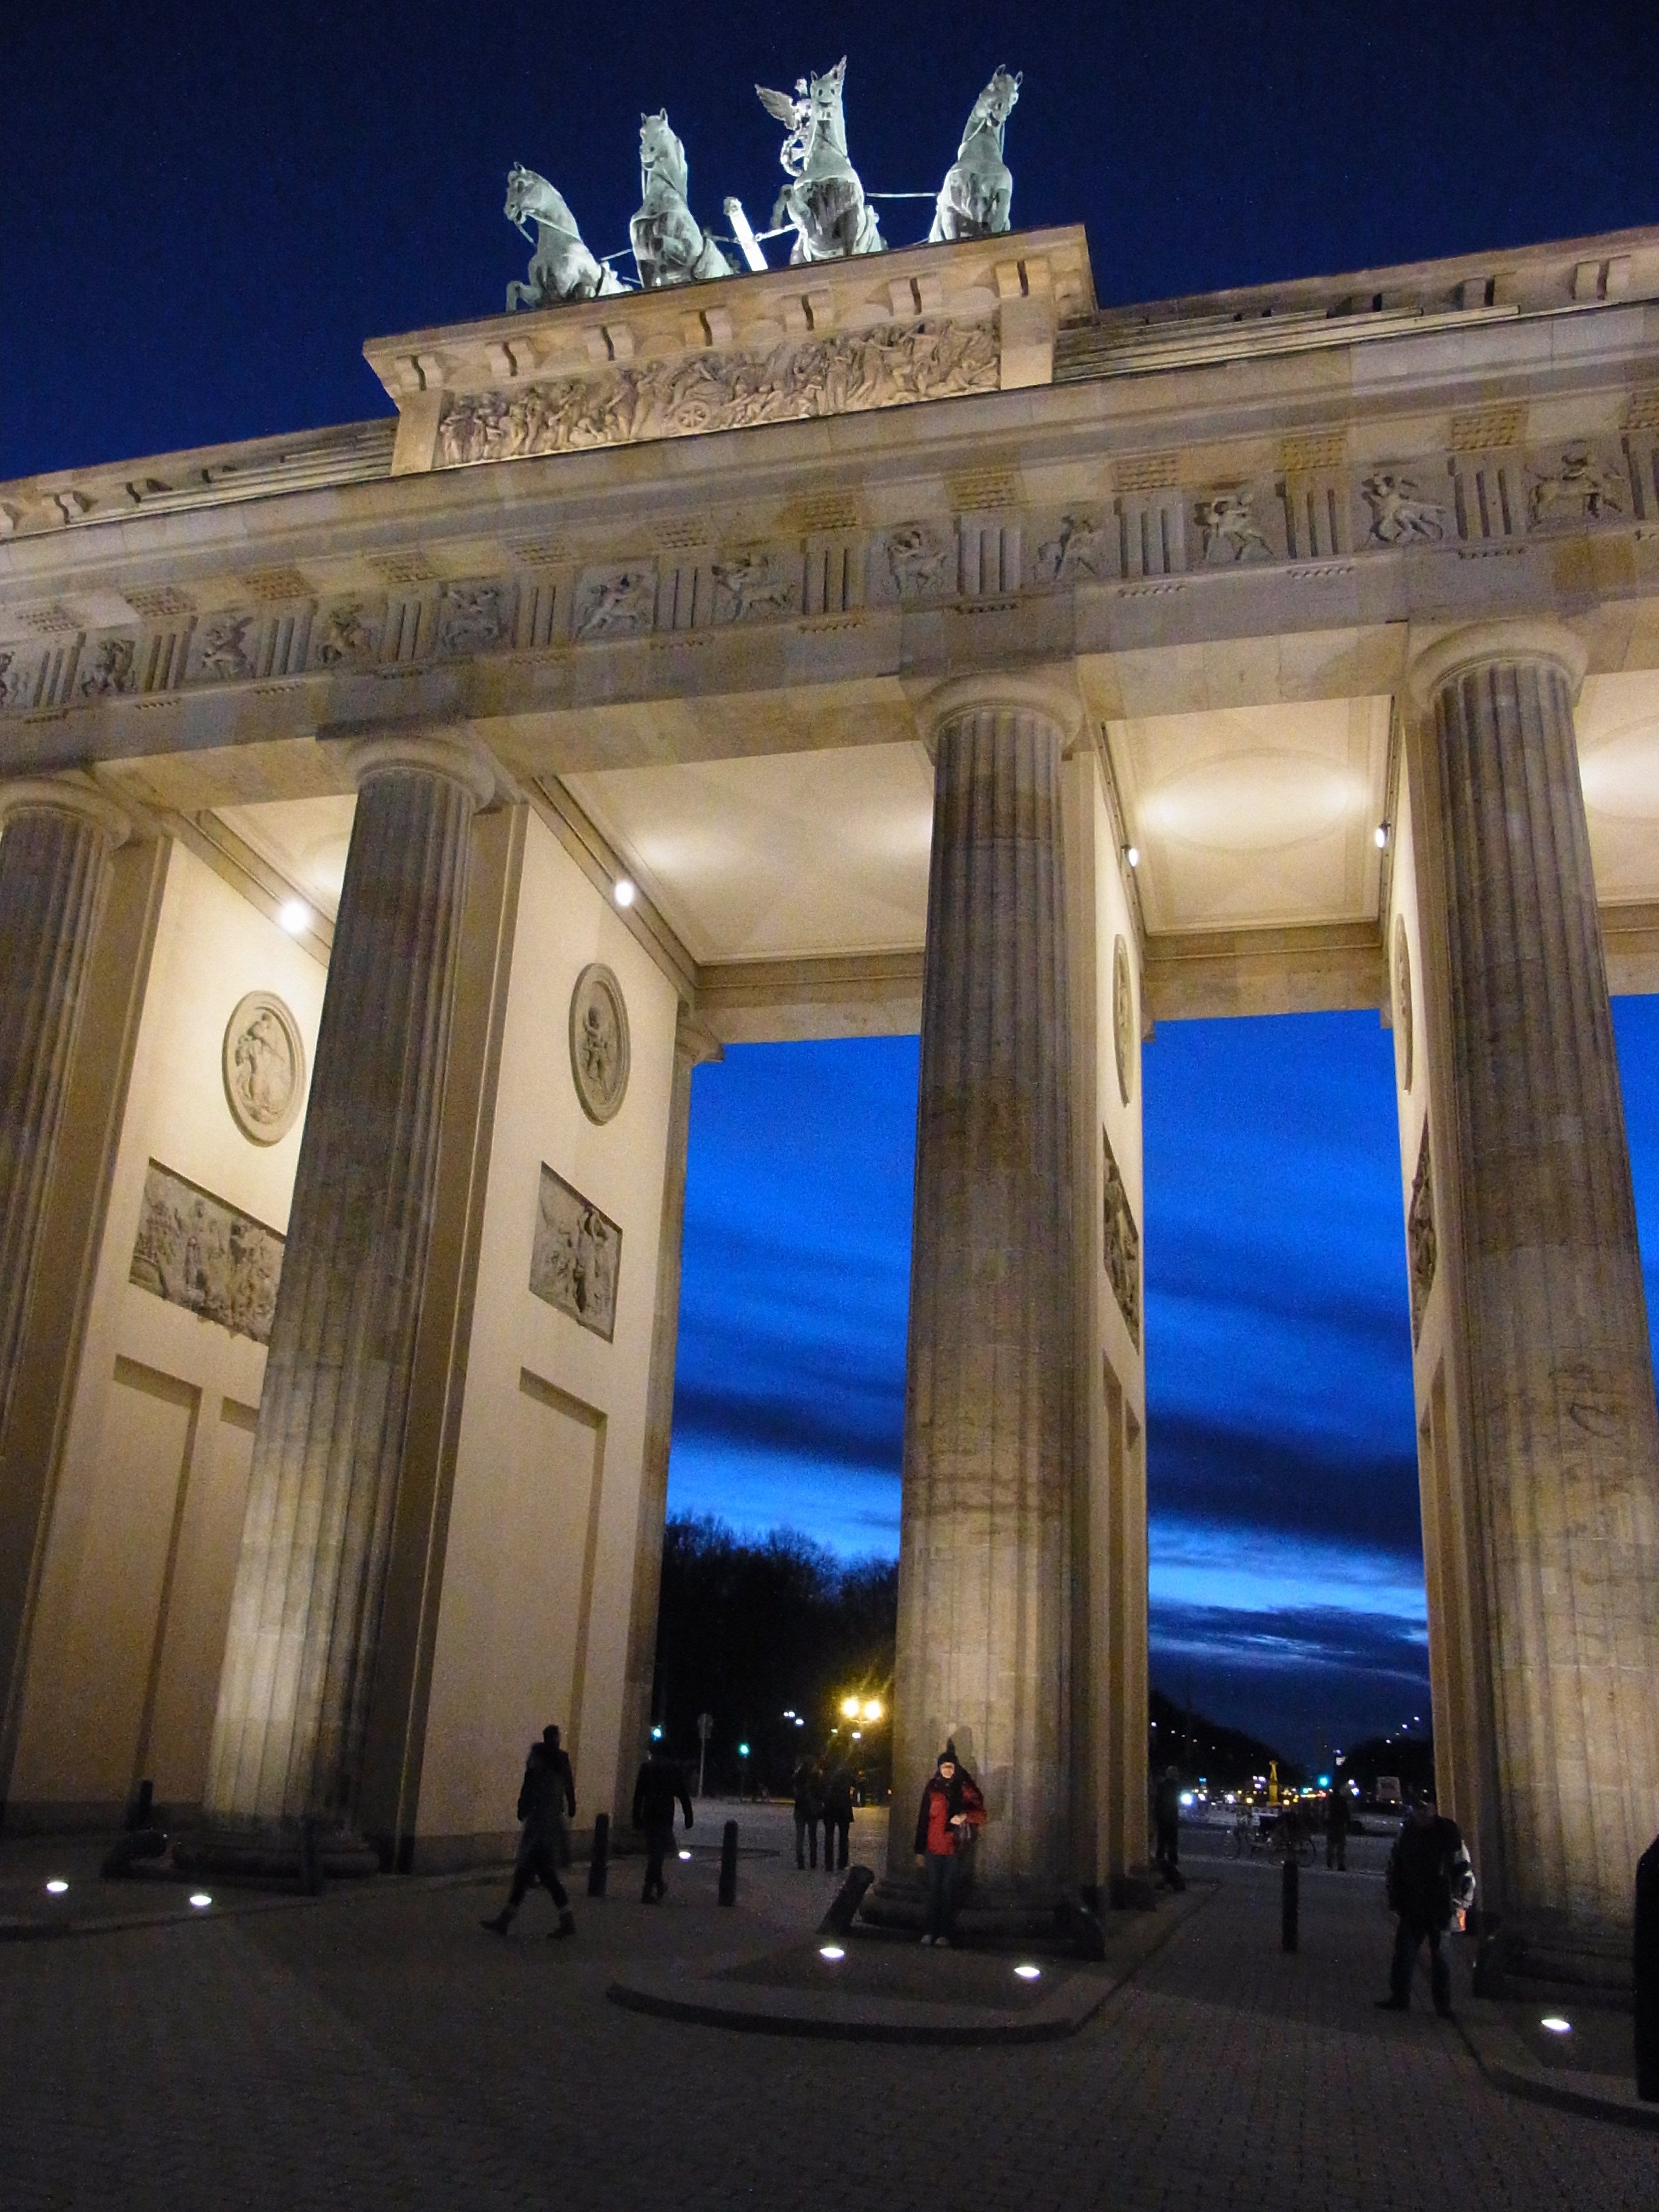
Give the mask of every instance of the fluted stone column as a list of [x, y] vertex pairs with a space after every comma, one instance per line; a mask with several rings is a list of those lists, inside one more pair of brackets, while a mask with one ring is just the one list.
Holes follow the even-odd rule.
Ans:
[[1452, 634], [1414, 663], [1427, 899], [1425, 924], [1438, 939], [1443, 1073], [1434, 1091], [1445, 1126], [1430, 1127], [1443, 1238], [1458, 1275], [1469, 1431], [1467, 1481], [1489, 1645], [1490, 1751], [1501, 1863], [1483, 1869], [1486, 1897], [1534, 1956], [1591, 1960], [1628, 1928], [1635, 1862], [1659, 1827], [1659, 1434], [1623, 1111], [1571, 714], [1586, 659], [1577, 638], [1555, 624], [1499, 623]]
[[980, 1778], [991, 1813], [977, 1855], [981, 1893], [1050, 1899], [1066, 1886], [1070, 1531], [1074, 1459], [1073, 1252], [1067, 970], [1060, 811], [1060, 754], [1076, 708], [1041, 685], [1012, 680], [950, 684], [927, 704], [927, 722], [935, 757], [935, 793], [925, 972], [907, 1383], [890, 1869], [908, 1868], [918, 1792], [948, 1735]]
[[302, 1817], [348, 1834], [353, 1827], [434, 1201], [440, 1118], [472, 816], [494, 787], [489, 769], [461, 744], [433, 738], [369, 742], [356, 756], [360, 792], [334, 941], [254, 1448], [251, 1485], [214, 1731], [206, 1803], [213, 1850], [224, 1856], [244, 1833], [252, 1850], [290, 1848]]
[[0, 787], [0, 1429], [9, 1407], [65, 1095], [66, 1081], [100, 905], [108, 877], [110, 856], [130, 832], [125, 817], [89, 783], [69, 778]]

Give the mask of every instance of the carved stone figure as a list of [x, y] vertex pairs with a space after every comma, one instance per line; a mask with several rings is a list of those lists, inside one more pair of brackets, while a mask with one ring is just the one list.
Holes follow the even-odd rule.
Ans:
[[28, 672], [18, 665], [15, 653], [9, 649], [0, 649], [0, 708], [10, 708], [21, 705], [27, 686]]
[[354, 600], [331, 609], [324, 619], [322, 635], [315, 652], [319, 665], [331, 666], [343, 662], [367, 658], [374, 651], [378, 640], [377, 631], [365, 620], [363, 603]]
[[1446, 507], [1421, 498], [1416, 479], [1382, 470], [1363, 479], [1361, 491], [1371, 512], [1370, 539], [1388, 546], [1414, 541], [1438, 542], [1445, 536]]
[[222, 1051], [222, 1065], [227, 1102], [238, 1127], [250, 1141], [262, 1146], [277, 1143], [296, 1120], [305, 1093], [305, 1054], [301, 1034], [292, 1012], [281, 999], [264, 991], [246, 995], [234, 1009], [225, 1030]]
[[125, 696], [136, 691], [138, 684], [136, 663], [137, 641], [128, 636], [100, 640], [93, 665], [81, 674], [76, 688], [83, 696]]
[[1093, 579], [1109, 578], [1115, 572], [1115, 550], [1107, 532], [1085, 516], [1063, 515], [1056, 537], [1038, 545], [1035, 568], [1040, 580], [1061, 584], [1082, 576]]
[[687, 199], [688, 168], [684, 143], [670, 128], [665, 109], [641, 118], [641, 139], [642, 204], [630, 222], [630, 238], [641, 284], [647, 289], [732, 274], [730, 264], [692, 216]]
[[971, 110], [955, 163], [947, 173], [939, 196], [929, 242], [977, 239], [1008, 232], [1013, 178], [1002, 159], [1005, 126], [1018, 98], [1022, 76], [1000, 65]]
[[1221, 493], [1196, 505], [1195, 514], [1203, 535], [1203, 552], [1206, 563], [1225, 564], [1272, 556], [1269, 544], [1254, 520], [1251, 495], [1247, 491]]
[[580, 1103], [591, 1120], [601, 1124], [610, 1121], [621, 1108], [628, 1085], [630, 1064], [629, 1030], [624, 998], [616, 974], [603, 963], [592, 963], [581, 971], [573, 992], [569, 1017], [569, 1041], [573, 1077]]
[[1627, 486], [1618, 473], [1606, 467], [1589, 447], [1574, 447], [1563, 452], [1559, 472], [1540, 477], [1534, 484], [1531, 495], [1532, 520], [1534, 527], [1561, 520], [1605, 520], [1625, 513], [1627, 503]]
[[884, 251], [877, 217], [848, 155], [842, 102], [846, 57], [832, 70], [797, 80], [794, 97], [757, 86], [762, 105], [789, 130], [779, 158], [791, 181], [780, 195], [771, 217], [775, 229], [789, 222], [798, 233], [790, 257], [792, 265]]
[[507, 312], [619, 294], [625, 289], [609, 266], [599, 261], [585, 245], [573, 216], [559, 192], [540, 174], [516, 163], [508, 174], [504, 214], [528, 240], [534, 223], [537, 250], [527, 270], [528, 283], [514, 281], [507, 286], [506, 306]]
[[1127, 945], [1122, 935], [1115, 938], [1112, 963], [1112, 1013], [1115, 1063], [1121, 1102], [1127, 1106], [1133, 1095], [1136, 1039], [1133, 1010], [1133, 994]]
[[1429, 1129], [1425, 1120], [1407, 1214], [1407, 1239], [1413, 1343], [1419, 1339], [1424, 1310], [1433, 1285], [1437, 1257], [1437, 1245], [1435, 1223]]
[[1394, 945], [1395, 1025], [1398, 1042], [1401, 1089], [1409, 1093], [1414, 1072], [1414, 1017], [1408, 939], [1404, 918], [1397, 915]]
[[496, 581], [449, 586], [439, 614], [438, 647], [441, 653], [453, 654], [484, 650], [501, 642], [507, 634], [509, 619], [506, 587]]
[[651, 629], [654, 617], [657, 579], [654, 569], [648, 566], [626, 566], [589, 573], [580, 580], [574, 624], [574, 635], [582, 639], [637, 635]]
[[927, 319], [786, 342], [764, 355], [696, 352], [674, 360], [620, 363], [593, 374], [535, 383], [509, 392], [445, 395], [440, 416], [436, 453], [441, 465], [452, 466], [854, 411], [997, 389], [999, 377], [998, 337], [991, 323]]
[[793, 611], [794, 600], [791, 583], [777, 555], [765, 550], [738, 554], [726, 561], [712, 564], [711, 572], [716, 586], [716, 617], [738, 623], [763, 615], [785, 615]]
[[223, 681], [244, 679], [255, 673], [247, 649], [247, 637], [255, 617], [250, 614], [220, 617], [209, 621], [204, 628], [198, 672], [205, 679]]
[[1140, 1240], [1123, 1181], [1106, 1132], [1103, 1126], [1103, 1261], [1115, 1298], [1133, 1342], [1138, 1348], [1140, 1342]]
[[619, 1227], [544, 1163], [542, 1166], [530, 1277], [532, 1292], [609, 1341], [614, 1334], [623, 1231]]
[[951, 580], [950, 572], [956, 556], [953, 542], [932, 524], [920, 522], [902, 526], [888, 533], [884, 551], [890, 574], [901, 600], [916, 599], [945, 589]]
[[284, 1240], [276, 1232], [152, 1160], [148, 1166], [139, 1228], [129, 1274], [132, 1284], [260, 1344], [269, 1345], [282, 1263]]

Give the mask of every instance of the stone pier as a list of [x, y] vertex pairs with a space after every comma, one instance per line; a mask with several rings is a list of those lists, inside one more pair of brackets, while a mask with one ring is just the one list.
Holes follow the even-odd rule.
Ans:
[[990, 1814], [977, 1853], [981, 1894], [1053, 1899], [1067, 1883], [1071, 1519], [1075, 1452], [1070, 1045], [1060, 793], [1062, 748], [1076, 709], [1037, 684], [993, 680], [946, 685], [924, 710], [936, 768], [924, 992], [906, 1409], [891, 1867], [908, 1866], [918, 1792], [948, 1735], [982, 1784]]
[[473, 813], [494, 790], [491, 771], [462, 744], [432, 738], [370, 741], [356, 756], [359, 793], [254, 1450], [252, 1480], [212, 1742], [207, 1796], [210, 1853], [290, 1850], [302, 1817], [344, 1839], [353, 1830], [431, 1218], [459, 926]]
[[1414, 762], [1420, 887], [1432, 956], [1426, 981], [1431, 1053], [1439, 1069], [1429, 1112], [1435, 1226], [1454, 1304], [1467, 1425], [1462, 1504], [1471, 1558], [1443, 1562], [1486, 1626], [1486, 1662], [1473, 1689], [1479, 1745], [1447, 1746], [1453, 1764], [1480, 1777], [1483, 1896], [1534, 1963], [1585, 1966], [1623, 1945], [1634, 1864], [1659, 1819], [1659, 1437], [1620, 1083], [1572, 714], [1586, 659], [1577, 637], [1550, 622], [1486, 623], [1452, 634], [1418, 657], [1410, 675], [1422, 714]]

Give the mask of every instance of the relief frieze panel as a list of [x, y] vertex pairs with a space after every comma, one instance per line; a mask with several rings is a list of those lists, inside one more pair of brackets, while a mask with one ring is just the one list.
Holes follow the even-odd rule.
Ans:
[[614, 1334], [623, 1237], [622, 1229], [551, 1168], [542, 1164], [529, 1282], [532, 1293], [609, 1342]]
[[440, 414], [434, 465], [444, 468], [852, 412], [997, 390], [1000, 368], [999, 341], [994, 323], [927, 319], [783, 343], [764, 354], [702, 352], [670, 361], [622, 362], [592, 374], [544, 380], [515, 390], [447, 395]]
[[140, 1219], [128, 1279], [133, 1285], [236, 1334], [268, 1346], [280, 1277], [284, 1240], [278, 1233], [153, 1159], [148, 1164]]
[[1408, 1266], [1413, 1344], [1419, 1340], [1424, 1313], [1433, 1286], [1437, 1261], [1437, 1246], [1429, 1128], [1425, 1121], [1407, 1212]]
[[1107, 1132], [1103, 1126], [1103, 1264], [1114, 1296], [1133, 1345], [1139, 1349], [1141, 1340], [1140, 1237], [1121, 1171], [1116, 1163]]

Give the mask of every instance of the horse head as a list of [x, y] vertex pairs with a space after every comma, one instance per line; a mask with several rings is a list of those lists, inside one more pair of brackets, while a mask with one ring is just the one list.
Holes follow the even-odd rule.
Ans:
[[684, 143], [671, 128], [665, 108], [653, 115], [642, 114], [640, 136], [642, 187], [647, 193], [655, 180], [665, 184], [678, 196], [684, 198], [688, 179], [688, 169]]
[[999, 128], [1005, 125], [1018, 100], [1024, 72], [1009, 73], [1005, 64], [1000, 66], [975, 104], [975, 115]]
[[572, 214], [556, 190], [539, 173], [516, 163], [509, 170], [504, 214], [528, 238], [531, 234], [529, 225], [534, 222], [575, 237], [580, 236]]
[[847, 59], [845, 56], [834, 68], [821, 74], [812, 73], [804, 89], [807, 112], [805, 126], [811, 141], [827, 141], [841, 153], [846, 152], [843, 107], [843, 91]]

